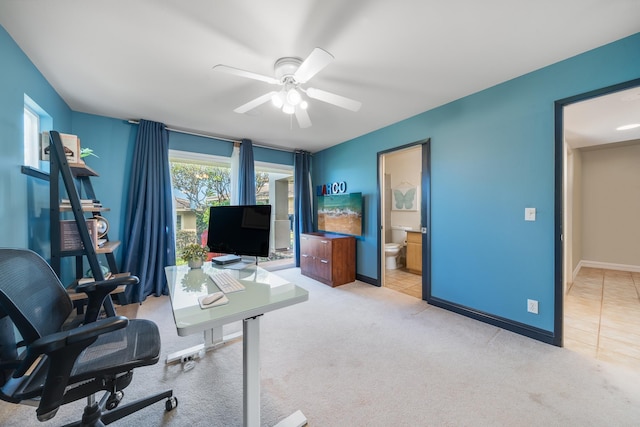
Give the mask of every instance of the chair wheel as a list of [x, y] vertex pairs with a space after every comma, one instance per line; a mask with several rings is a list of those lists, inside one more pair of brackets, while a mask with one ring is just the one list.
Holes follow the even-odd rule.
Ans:
[[167, 412], [171, 411], [177, 407], [178, 405], [178, 401], [176, 397], [172, 397], [168, 398], [165, 404], [165, 407]]

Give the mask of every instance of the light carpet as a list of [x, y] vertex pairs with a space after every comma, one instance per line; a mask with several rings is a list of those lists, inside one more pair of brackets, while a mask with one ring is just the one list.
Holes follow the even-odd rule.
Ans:
[[[266, 314], [261, 319], [261, 348], [262, 424], [270, 426], [299, 409], [306, 415], [311, 426], [637, 426], [640, 419], [640, 373], [585, 357], [567, 350], [542, 343], [432, 306], [404, 294], [358, 282], [332, 288], [303, 276], [294, 268], [275, 273], [310, 291], [309, 301]], [[180, 403], [174, 412], [164, 413], [164, 404], [158, 403], [111, 425], [124, 426], [242, 426], [242, 340], [236, 339], [197, 360], [195, 369], [183, 371], [180, 365], [159, 364], [135, 370], [132, 384], [125, 391], [125, 402], [155, 391], [172, 388]], [[170, 353], [202, 342], [202, 336], [177, 337], [168, 297], [148, 297], [138, 311], [138, 317], [151, 319], [159, 325], [163, 339], [162, 360]], [[53, 420], [43, 423], [36, 422], [34, 408], [0, 402], [0, 426], [60, 425], [78, 419], [85, 401], [63, 406]], [[241, 330], [241, 323], [225, 326], [225, 333]]]

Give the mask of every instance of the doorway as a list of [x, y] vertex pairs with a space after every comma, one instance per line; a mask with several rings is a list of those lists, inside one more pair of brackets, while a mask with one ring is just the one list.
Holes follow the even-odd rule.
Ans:
[[381, 286], [422, 299], [427, 300], [430, 281], [430, 253], [429, 222], [430, 184], [429, 176], [430, 140], [427, 139], [378, 153], [379, 223], [378, 245], [380, 252], [378, 263], [378, 274]]
[[640, 289], [640, 253], [633, 235], [640, 204], [625, 187], [638, 185], [640, 181], [637, 165], [640, 154], [640, 127], [615, 130], [625, 124], [640, 123], [637, 116], [640, 106], [640, 79], [556, 102], [556, 198], [556, 228], [556, 318], [557, 344], [595, 358], [640, 367], [640, 347], [637, 343], [639, 337], [629, 325], [638, 316], [624, 317], [640, 311], [638, 296]]

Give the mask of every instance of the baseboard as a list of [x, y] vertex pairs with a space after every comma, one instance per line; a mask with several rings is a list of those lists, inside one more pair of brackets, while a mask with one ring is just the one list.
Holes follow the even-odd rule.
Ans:
[[[603, 269], [623, 271], [632, 272], [640, 272], [640, 266], [635, 265], [619, 264], [603, 262], [585, 260], [581, 260], [576, 268], [578, 270], [582, 267], [598, 268]], [[577, 272], [575, 270], [574, 275], [574, 279]]]
[[356, 274], [356, 280], [376, 286], [380, 287], [381, 286], [379, 280], [366, 276], [358, 274]]
[[575, 282], [576, 277], [583, 265], [583, 261], [579, 261], [577, 265], [573, 271], [572, 276], [572, 283]]
[[[515, 333], [549, 344], [560, 346], [561, 344], [557, 338], [552, 332], [496, 316], [476, 310], [444, 300], [438, 298], [428, 297], [425, 301], [430, 304], [479, 321], [490, 324]], [[356, 274], [356, 279], [363, 282], [376, 286], [380, 286], [380, 282], [376, 279], [358, 274]]]
[[453, 303], [437, 298], [427, 298], [427, 302], [430, 304], [485, 323], [490, 324], [515, 333], [549, 344], [559, 346], [561, 345], [557, 338], [552, 332], [496, 316]]

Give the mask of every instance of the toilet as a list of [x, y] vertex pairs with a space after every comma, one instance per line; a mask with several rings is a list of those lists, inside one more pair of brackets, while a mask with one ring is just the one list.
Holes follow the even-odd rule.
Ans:
[[385, 265], [386, 269], [390, 270], [394, 270], [401, 266], [400, 258], [400, 254], [402, 247], [402, 245], [398, 243], [385, 243]]
[[403, 250], [406, 245], [406, 231], [407, 227], [399, 226], [391, 226], [391, 238], [392, 242], [385, 243], [385, 269], [394, 270], [402, 267], [401, 257], [402, 259]]

